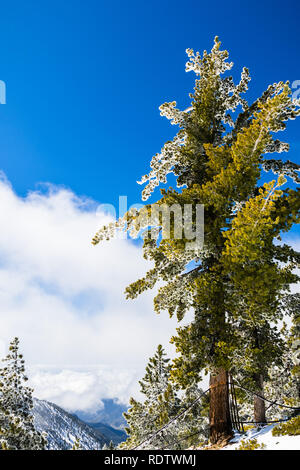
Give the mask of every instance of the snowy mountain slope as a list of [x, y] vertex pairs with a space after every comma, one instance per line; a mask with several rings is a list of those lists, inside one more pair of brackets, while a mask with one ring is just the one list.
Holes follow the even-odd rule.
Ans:
[[265, 444], [265, 450], [300, 450], [300, 436], [292, 436], [288, 435], [280, 436], [272, 436], [272, 430], [275, 424], [271, 425], [267, 425], [260, 429], [254, 428], [248, 431], [243, 435], [237, 434], [227, 446], [221, 450], [234, 450], [238, 448], [241, 440], [247, 441], [251, 439], [257, 439], [258, 444]]
[[111, 440], [102, 434], [99, 430], [96, 431], [78, 418], [70, 414], [55, 404], [35, 398], [33, 412], [35, 420], [35, 425], [38, 430], [47, 432], [48, 448], [52, 450], [66, 450], [71, 449], [76, 439], [79, 439], [81, 448], [87, 450], [100, 450], [104, 444], [109, 442]]

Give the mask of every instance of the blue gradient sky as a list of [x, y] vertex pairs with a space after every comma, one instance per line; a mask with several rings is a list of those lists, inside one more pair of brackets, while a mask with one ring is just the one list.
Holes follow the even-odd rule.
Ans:
[[[185, 74], [184, 67], [186, 60], [185, 49], [189, 47], [199, 50], [210, 49], [215, 35], [219, 36], [235, 64], [233, 74], [237, 79], [243, 65], [249, 67], [252, 78], [249, 99], [257, 97], [271, 82], [282, 80], [300, 80], [299, 44], [299, 3], [295, 1], [218, 1], [211, 2], [154, 0], [150, 2], [130, 1], [74, 0], [32, 1], [12, 0], [8, 2], [1, 1], [0, 32], [0, 79], [5, 81], [7, 86], [7, 105], [0, 105], [0, 166], [19, 195], [24, 195], [41, 181], [70, 187], [77, 195], [86, 195], [100, 202], [116, 204], [119, 194], [128, 194], [130, 204], [139, 202], [141, 188], [135, 182], [143, 174], [148, 172], [150, 158], [176, 130], [166, 119], [159, 116], [158, 107], [164, 101], [177, 100], [179, 106], [187, 106], [189, 93], [193, 86], [194, 74]], [[300, 121], [290, 122], [284, 140], [291, 141], [292, 149], [289, 157], [300, 162]]]

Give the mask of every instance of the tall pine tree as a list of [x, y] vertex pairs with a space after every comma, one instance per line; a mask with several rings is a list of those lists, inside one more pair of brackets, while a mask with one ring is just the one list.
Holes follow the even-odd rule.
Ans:
[[[176, 102], [166, 103], [160, 107], [161, 114], [180, 128], [173, 140], [166, 143], [159, 154], [153, 156], [150, 174], [143, 176], [141, 183], [148, 183], [143, 192], [143, 200], [148, 199], [156, 187], [166, 183], [168, 174], [174, 173], [178, 189], [161, 189], [162, 196], [156, 204], [162, 209], [153, 228], [146, 216], [154, 206], [149, 204], [139, 211], [131, 211], [118, 221], [100, 229], [92, 240], [94, 244], [112, 237], [117, 229], [126, 229], [133, 235], [144, 229], [144, 257], [155, 264], [144, 277], [126, 288], [127, 297], [134, 298], [160, 281], [165, 284], [159, 288], [154, 301], [156, 313], [166, 309], [172, 317], [176, 313], [179, 323], [188, 311], [193, 310], [195, 316], [189, 324], [179, 327], [173, 341], [180, 356], [173, 361], [172, 377], [183, 389], [200, 380], [203, 371], [210, 372], [210, 438], [212, 443], [228, 439], [232, 434], [228, 396], [228, 374], [238, 359], [245, 356], [244, 346], [241, 340], [241, 326], [254, 331], [264, 323], [275, 322], [280, 314], [278, 307], [280, 296], [297, 278], [292, 272], [299, 261], [299, 255], [290, 246], [276, 244], [282, 231], [287, 231], [299, 218], [300, 199], [298, 190], [286, 187], [285, 175], [299, 184], [299, 166], [291, 162], [270, 158], [270, 153], [288, 151], [289, 145], [274, 138], [274, 134], [286, 128], [285, 122], [299, 115], [299, 103], [292, 100], [289, 84], [281, 82], [269, 86], [262, 96], [249, 105], [242, 95], [247, 89], [250, 78], [248, 69], [243, 69], [240, 82], [236, 85], [231, 76], [222, 76], [234, 66], [228, 60], [228, 52], [220, 50], [220, 42], [217, 37], [210, 53], [204, 51], [203, 56], [189, 49], [186, 70], [195, 72], [197, 77], [190, 107], [183, 112], [176, 108]], [[164, 237], [164, 209], [175, 204], [183, 209], [187, 205], [204, 204], [204, 245], [191, 247], [190, 232], [197, 233], [195, 210], [180, 239], [175, 224], [175, 217], [171, 218], [169, 236]], [[278, 180], [261, 185], [261, 175], [270, 171], [278, 175]], [[262, 380], [258, 372], [258, 386]]]

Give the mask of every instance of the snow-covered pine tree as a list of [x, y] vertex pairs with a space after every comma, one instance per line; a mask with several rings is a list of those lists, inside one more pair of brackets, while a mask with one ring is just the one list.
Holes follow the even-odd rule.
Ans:
[[23, 356], [19, 352], [19, 342], [18, 338], [14, 338], [14, 340], [10, 343], [9, 352], [4, 360], [5, 366], [0, 369], [0, 445], [3, 450], [44, 450], [46, 445], [46, 437], [34, 428], [34, 418], [32, 414], [33, 403], [32, 394], [33, 390], [25, 385], [27, 378], [25, 374], [25, 368]]
[[[278, 330], [276, 326], [272, 327], [266, 322], [262, 322], [262, 324], [248, 325], [241, 325], [241, 341], [243, 341], [243, 356], [236, 358], [235, 365], [232, 370], [234, 381], [237, 386], [236, 391], [238, 399], [241, 420], [262, 423], [266, 422], [271, 416], [267, 403], [262, 399], [255, 395], [256, 394], [270, 399], [270, 395], [269, 390], [272, 385], [274, 379], [271, 372], [281, 368], [286, 349], [286, 345], [282, 335]], [[239, 388], [240, 385], [249, 391]]]
[[112, 440], [108, 443], [110, 444], [104, 444], [102, 448], [102, 450], [115, 450], [116, 448]]
[[[299, 220], [300, 192], [292, 188], [280, 189], [286, 182], [284, 175], [299, 183], [299, 165], [286, 161], [267, 158], [270, 153], [288, 151], [289, 145], [274, 138], [274, 134], [286, 127], [285, 121], [296, 118], [299, 114], [299, 102], [293, 99], [288, 83], [279, 82], [269, 86], [262, 96], [249, 105], [242, 95], [247, 90], [250, 77], [247, 68], [243, 69], [240, 81], [236, 86], [231, 76], [222, 77], [234, 65], [227, 61], [229, 52], [220, 50], [220, 41], [217, 37], [210, 53], [204, 51], [203, 56], [189, 49], [186, 70], [197, 73], [191, 106], [184, 111], [178, 109], [175, 102], [162, 104], [160, 112], [180, 128], [173, 140], [166, 143], [160, 152], [152, 158], [150, 173], [142, 178], [142, 183], [148, 183], [142, 194], [144, 200], [148, 199], [156, 187], [167, 182], [167, 176], [171, 173], [176, 176], [177, 189], [161, 190], [162, 198], [156, 203], [162, 210], [153, 228], [144, 214], [151, 213], [152, 203], [139, 211], [131, 211], [117, 221], [99, 230], [93, 240], [94, 244], [113, 237], [116, 229], [127, 230], [133, 235], [144, 229], [144, 257], [155, 264], [144, 277], [126, 288], [127, 297], [134, 298], [144, 291], [153, 288], [158, 281], [164, 283], [154, 300], [156, 313], [165, 310], [172, 316], [176, 314], [179, 322], [191, 308], [195, 315], [190, 323], [177, 329], [177, 334], [172, 340], [180, 356], [173, 361], [171, 376], [183, 389], [198, 382], [204, 370], [210, 373], [210, 439], [212, 443], [228, 439], [232, 434], [228, 395], [228, 372], [232, 367], [237, 355], [243, 357], [244, 349], [240, 339], [238, 319], [242, 317], [248, 324], [258, 325], [262, 318], [257, 307], [261, 301], [266, 322], [276, 322], [278, 314], [278, 298], [297, 278], [291, 274], [300, 257], [290, 246], [277, 244], [281, 231], [286, 231]], [[183, 211], [186, 204], [204, 204], [204, 245], [190, 248], [190, 232], [196, 233], [196, 218], [190, 221], [180, 239], [175, 229], [173, 216], [168, 237], [163, 237], [163, 211], [178, 204]], [[261, 186], [262, 173], [270, 171], [279, 175], [277, 183], [273, 181]], [[239, 107], [239, 115], [234, 114]]]
[[[299, 326], [300, 294], [290, 294], [283, 296], [280, 302], [280, 308], [284, 321], [290, 316], [291, 322], [289, 329], [285, 322], [279, 333], [277, 328], [266, 325], [259, 330], [260, 337], [260, 348], [256, 349], [250, 348], [251, 353], [246, 353], [247, 361], [241, 361], [244, 367], [235, 370], [235, 376], [239, 384], [247, 388], [252, 393], [248, 393], [241, 389], [237, 388], [237, 393], [240, 409], [240, 413], [241, 419], [245, 421], [253, 420], [253, 392], [257, 392], [253, 377], [254, 364], [257, 363], [256, 367], [263, 373], [264, 380], [265, 384], [263, 394], [268, 400], [293, 407], [300, 406], [299, 346], [300, 342]], [[293, 416], [296, 411], [265, 402], [264, 406], [266, 415], [268, 420], [282, 419], [288, 416]], [[244, 334], [243, 339], [246, 344], [253, 340], [251, 336]], [[253, 421], [264, 422], [260, 418]]]
[[[294, 407], [299, 407], [298, 414], [300, 410], [300, 359], [299, 355], [300, 347], [300, 293], [286, 295], [282, 300], [282, 309], [286, 316], [290, 316], [292, 321], [289, 329], [285, 323], [282, 331], [284, 338], [284, 345], [283, 352], [280, 363], [269, 369], [269, 380], [266, 385], [266, 392], [269, 399], [287, 405]], [[292, 416], [296, 411], [268, 405], [268, 413], [270, 417], [275, 418], [286, 416]]]
[[[279, 363], [272, 365], [269, 369], [265, 380], [264, 393], [265, 398], [276, 403], [300, 408], [299, 393], [299, 378], [293, 374], [294, 365], [291, 356], [291, 351], [289, 345], [285, 344]], [[249, 393], [237, 387], [236, 391], [238, 399], [239, 416], [242, 421], [253, 421], [253, 393], [251, 393], [257, 390], [251, 379], [252, 377], [247, 375], [244, 370], [242, 374], [237, 374], [238, 382], [248, 389]], [[286, 418], [294, 415], [295, 410], [284, 408], [266, 401], [265, 406], [265, 413], [268, 421]], [[254, 420], [257, 422], [264, 422], [259, 420]]]
[[208, 394], [204, 394], [202, 389], [195, 384], [186, 389], [181, 399], [181, 411], [187, 410], [177, 423], [177, 441], [179, 441], [183, 450], [193, 446], [198, 447], [208, 443], [209, 433], [209, 422], [208, 418], [209, 414], [209, 398]]
[[154, 405], [158, 402], [158, 397], [164, 394], [168, 387], [170, 372], [170, 360], [167, 356], [161, 344], [159, 344], [155, 353], [153, 357], [150, 358], [146, 367], [146, 371], [145, 375], [143, 379], [139, 381], [140, 391], [146, 396], [148, 400], [150, 405]]
[[292, 380], [296, 389], [295, 394], [297, 398], [297, 405], [300, 405], [300, 293], [296, 293], [298, 294], [293, 294], [288, 297], [287, 305], [287, 309], [292, 313], [292, 326], [290, 334], [288, 341], [291, 351], [291, 359], [293, 363], [292, 372]]
[[150, 413], [145, 404], [137, 400], [132, 397], [130, 397], [129, 403], [130, 407], [127, 412], [124, 412], [123, 415], [127, 422], [127, 426], [124, 428], [128, 436], [125, 442], [121, 443], [119, 447], [122, 449], [132, 449], [139, 445], [143, 441], [154, 433], [155, 429]]
[[[120, 444], [120, 448], [131, 449], [137, 446], [152, 436], [165, 425], [170, 423], [163, 431], [144, 443], [143, 448], [148, 449], [183, 449], [200, 441], [204, 442], [208, 438], [207, 411], [203, 406], [203, 399], [199, 400], [202, 394], [202, 390], [195, 386], [188, 388], [180, 399], [174, 386], [170, 381], [170, 360], [166, 356], [163, 347], [159, 345], [154, 356], [150, 358], [146, 368], [146, 373], [143, 379], [139, 381], [141, 393], [146, 397], [143, 403], [139, 402], [131, 397], [130, 402], [131, 407], [124, 415], [128, 424], [126, 431], [129, 436], [125, 443]], [[188, 411], [173, 422], [173, 419], [186, 410]], [[196, 401], [195, 405], [191, 406]]]
[[[285, 345], [282, 337], [276, 326], [272, 328], [266, 321], [261, 324], [255, 324], [252, 328], [246, 327], [244, 333], [244, 347], [245, 355], [240, 362], [240, 369], [237, 374], [240, 385], [244, 385], [247, 389], [263, 397], [267, 393], [265, 389], [266, 385], [272, 380], [270, 376], [270, 369], [275, 368], [282, 364], [282, 358], [285, 349]], [[266, 402], [257, 395], [252, 394], [251, 398], [253, 409], [250, 418], [258, 423], [263, 423], [267, 421], [266, 408]]]
[[[174, 388], [169, 382], [170, 370], [169, 360], [167, 357], [162, 345], [158, 345], [155, 355], [149, 359], [143, 379], [139, 381], [141, 392], [145, 398], [143, 403], [139, 402], [132, 398], [130, 400], [131, 408], [123, 415], [127, 421], [128, 425], [125, 429], [129, 436], [125, 443], [120, 446], [123, 448], [132, 448], [138, 445], [143, 441], [153, 435], [155, 431], [168, 422], [172, 416], [175, 416], [179, 409], [179, 401]], [[146, 448], [161, 448], [166, 442], [166, 434], [170, 434], [170, 429], [162, 435], [160, 434], [146, 444]]]
[[[299, 407], [300, 411], [299, 388], [299, 375], [297, 378], [293, 373], [294, 365], [291, 356], [291, 352], [288, 346], [286, 347], [282, 356], [282, 360], [280, 365], [276, 365], [270, 368], [269, 373], [269, 379], [265, 385], [265, 395], [268, 399], [277, 403], [287, 405], [293, 407]], [[269, 420], [272, 419], [281, 419], [287, 417], [294, 416], [295, 410], [284, 408], [279, 406], [266, 403], [266, 412]]]

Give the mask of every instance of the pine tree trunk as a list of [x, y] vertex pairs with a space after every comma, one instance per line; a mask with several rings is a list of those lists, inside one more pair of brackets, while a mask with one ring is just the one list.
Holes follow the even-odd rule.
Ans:
[[233, 436], [231, 420], [230, 416], [229, 403], [228, 372], [224, 369], [218, 369], [215, 375], [210, 375], [210, 409], [209, 413], [210, 429], [210, 443], [214, 444], [226, 441]]
[[[256, 396], [254, 398], [254, 421], [257, 423], [265, 423], [266, 421], [265, 406], [265, 401], [260, 398]], [[257, 374], [255, 377], [256, 386], [256, 390], [258, 394], [264, 397], [264, 395], [263, 376], [261, 374]]]

